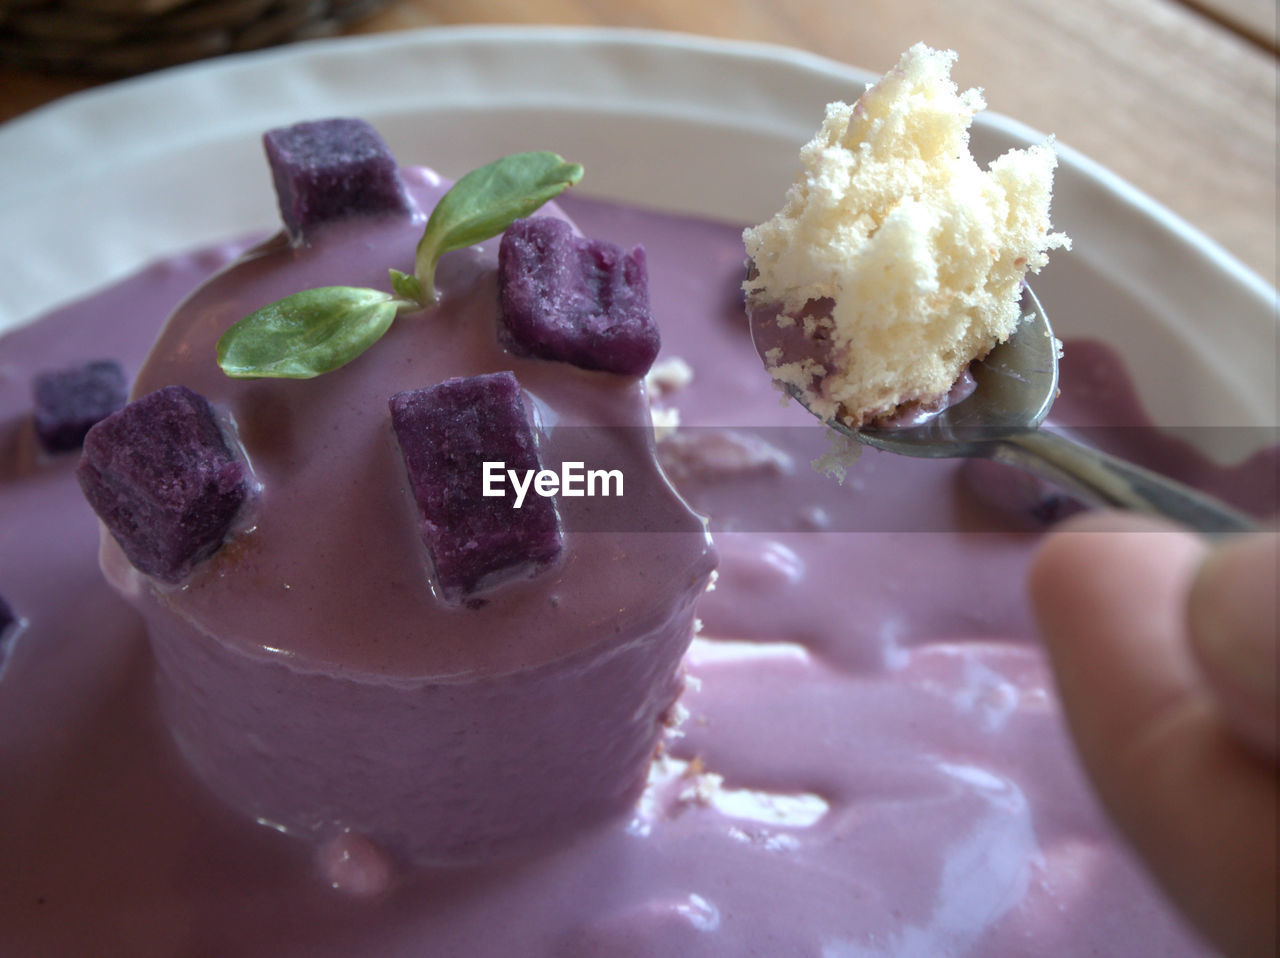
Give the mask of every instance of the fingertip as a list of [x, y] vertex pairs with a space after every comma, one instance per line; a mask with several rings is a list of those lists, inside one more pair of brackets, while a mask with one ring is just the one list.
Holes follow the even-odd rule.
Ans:
[[1141, 736], [1154, 718], [1197, 692], [1201, 682], [1187, 642], [1186, 603], [1191, 583], [1206, 549], [1201, 539], [1163, 521], [1135, 515], [1101, 512], [1073, 519], [1047, 538], [1032, 562], [1029, 586], [1034, 611], [1052, 666], [1059, 697], [1079, 753], [1104, 797], [1115, 807], [1114, 797], [1129, 793], [1129, 772], [1122, 757], [1126, 745]]
[[1132, 514], [1100, 511], [1073, 518], [1048, 537], [1032, 559], [1028, 584], [1033, 607], [1069, 716], [1089, 703], [1088, 715], [1076, 715], [1079, 721], [1090, 720], [1114, 733], [1117, 727], [1135, 723], [1170, 696], [1184, 693], [1194, 679], [1193, 663], [1184, 642], [1186, 593], [1207, 549], [1202, 539], [1166, 521]]
[[1099, 513], [1065, 522], [1041, 547], [1030, 570], [1030, 594], [1053, 667], [1063, 708], [1080, 756], [1106, 806], [1165, 887], [1197, 925], [1232, 954], [1258, 954], [1258, 943], [1274, 936], [1275, 871], [1275, 766], [1259, 761], [1233, 741], [1192, 651], [1189, 616], [1192, 589], [1205, 564], [1209, 541], [1163, 522], [1136, 516]]
[[1244, 740], [1274, 762], [1280, 752], [1280, 723], [1278, 717], [1280, 657], [1277, 650], [1277, 573], [1280, 539], [1272, 531], [1240, 535], [1225, 541], [1207, 555], [1192, 586], [1188, 602], [1189, 633], [1193, 652], [1227, 722]]
[[[1055, 626], [1076, 622], [1082, 599], [1092, 602], [1099, 585], [1099, 564], [1108, 569], [1117, 555], [1132, 551], [1137, 540], [1122, 536], [1138, 533], [1165, 533], [1178, 538], [1177, 547], [1196, 546], [1194, 537], [1180, 527], [1159, 518], [1118, 511], [1100, 510], [1081, 514], [1059, 524], [1033, 555], [1027, 584], [1041, 627], [1050, 626], [1048, 638], [1056, 638], [1061, 631]], [[1146, 548], [1154, 548], [1156, 544], [1151, 541]]]

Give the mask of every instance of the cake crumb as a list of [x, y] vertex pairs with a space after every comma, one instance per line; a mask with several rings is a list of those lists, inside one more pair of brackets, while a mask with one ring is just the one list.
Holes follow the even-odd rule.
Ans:
[[680, 424], [680, 416], [678, 408], [655, 405], [651, 405], [650, 411], [655, 441], [660, 442], [669, 438], [675, 433]]
[[826, 434], [828, 450], [812, 462], [812, 467], [819, 473], [835, 479], [839, 485], [844, 485], [848, 471], [860, 456], [862, 451], [861, 444], [842, 433], [829, 429]]
[[693, 382], [693, 370], [689, 363], [679, 356], [665, 357], [656, 362], [644, 376], [646, 387], [651, 394], [665, 395], [686, 387]]
[[677, 407], [665, 405], [663, 401], [673, 393], [685, 388], [693, 382], [693, 369], [683, 358], [673, 356], [664, 358], [656, 362], [643, 377], [650, 402], [650, 408], [656, 442], [672, 436], [680, 424], [680, 413]]
[[680, 775], [681, 780], [685, 783], [677, 795], [677, 801], [684, 805], [710, 806], [716, 793], [723, 785], [723, 776], [708, 771], [700, 756], [695, 756]]
[[975, 115], [986, 105], [980, 90], [959, 91], [949, 74], [957, 54], [916, 44], [853, 104], [831, 103], [819, 131], [800, 153], [801, 170], [777, 215], [744, 233], [745, 246], [755, 268], [744, 286], [751, 308], [780, 307], [784, 318], [799, 316], [809, 303], [830, 300], [829, 316], [805, 319], [806, 336], [822, 335], [828, 363], [765, 356], [773, 378], [799, 390], [805, 404], [822, 418], [840, 417], [854, 428], [888, 417], [903, 404], [944, 396], [969, 363], [1009, 337], [1022, 319], [1019, 304], [1024, 276], [1045, 266], [1050, 249], [1071, 245], [1066, 234], [1052, 231], [1049, 213], [1055, 157], [1051, 139], [1025, 149], [1009, 151], [982, 170], [969, 151], [969, 129]]

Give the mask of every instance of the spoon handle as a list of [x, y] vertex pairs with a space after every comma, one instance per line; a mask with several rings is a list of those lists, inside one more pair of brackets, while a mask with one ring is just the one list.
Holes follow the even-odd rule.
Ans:
[[1033, 429], [1006, 437], [997, 443], [992, 456], [996, 460], [1031, 470], [1058, 484], [1087, 501], [1097, 504], [1166, 517], [1200, 532], [1209, 534], [1254, 531], [1260, 528], [1255, 520], [1216, 499], [1166, 477], [1052, 432]]

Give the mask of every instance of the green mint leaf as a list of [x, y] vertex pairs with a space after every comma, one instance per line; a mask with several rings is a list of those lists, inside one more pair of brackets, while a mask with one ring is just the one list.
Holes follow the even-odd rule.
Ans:
[[420, 282], [413, 276], [395, 269], [389, 270], [392, 287], [396, 294], [405, 299], [423, 303], [423, 291]]
[[475, 244], [501, 233], [516, 219], [529, 215], [582, 178], [583, 166], [566, 161], [554, 152], [537, 151], [509, 155], [465, 175], [443, 196], [432, 211], [416, 253], [415, 274], [424, 295], [420, 301], [426, 304], [435, 301], [434, 274], [439, 258], [443, 253]]
[[218, 364], [232, 378], [311, 378], [340, 367], [358, 356], [384, 335], [401, 309], [414, 306], [379, 290], [347, 287], [324, 287], [295, 293], [253, 312], [226, 331], [217, 344]]

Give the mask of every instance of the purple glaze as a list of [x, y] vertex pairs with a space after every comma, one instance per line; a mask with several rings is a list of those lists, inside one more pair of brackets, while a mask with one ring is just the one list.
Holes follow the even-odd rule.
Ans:
[[1082, 510], [1084, 505], [1068, 493], [1030, 472], [992, 460], [975, 458], [964, 461], [960, 469], [963, 483], [969, 493], [996, 513], [1005, 515], [1010, 522], [1017, 522], [1028, 528], [1044, 528]]
[[[969, 504], [951, 463], [917, 463], [868, 451], [853, 467], [849, 486], [803, 481], [805, 457], [824, 444], [802, 409], [782, 409], [761, 375], [740, 315], [740, 228], [573, 200], [565, 204], [585, 231], [645, 244], [667, 352], [692, 363], [696, 380], [672, 398], [693, 430], [765, 428], [777, 446], [796, 436], [796, 472], [753, 473], [744, 491], [726, 476], [687, 486], [725, 529], [754, 525], [761, 531], [717, 533], [722, 560], [717, 587], [698, 606], [708, 636], [752, 642], [765, 657], [744, 660], [734, 646], [697, 645], [675, 759], [699, 759], [739, 804], [700, 802], [696, 777], [660, 782], [640, 809], [516, 865], [395, 871], [389, 878], [367, 847], [341, 836], [320, 851], [233, 814], [194, 779], [172, 746], [154, 703], [152, 661], [139, 620], [103, 582], [97, 568], [98, 527], [64, 462], [42, 463], [29, 453], [27, 371], [94, 356], [109, 338], [134, 369], [162, 316], [223, 254], [166, 264], [0, 341], [0, 364], [23, 374], [0, 378], [0, 409], [9, 466], [0, 485], [0, 512], [10, 545], [0, 550], [0, 585], [28, 620], [0, 687], [0, 784], [0, 835], [6, 882], [0, 898], [0, 952], [8, 958], [62, 958], [103, 953], [145, 958], [233, 955], [239, 958], [407, 958], [427, 953], [477, 956], [769, 956], [935, 954], [980, 956], [1157, 954], [1179, 958], [1209, 954], [1182, 927], [1110, 831], [1076, 767], [1019, 587], [1034, 535], [1012, 532]], [[1120, 365], [1102, 348], [1068, 343], [1058, 414], [1073, 424], [1143, 421]], [[1108, 433], [1133, 458], [1165, 461], [1241, 504], [1275, 510], [1273, 450], [1233, 470], [1210, 467], [1180, 443], [1138, 428]], [[809, 825], [777, 825], [750, 816], [749, 790], [819, 795], [827, 812]], [[816, 508], [847, 533], [806, 533]]]
[[[254, 599], [221, 575], [216, 563], [182, 595], [182, 613], [257, 658], [286, 658], [298, 668], [377, 673], [390, 677], [501, 675], [575, 653], [592, 642], [596, 622], [644, 630], [665, 614], [651, 604], [686, 588], [694, 569], [706, 570], [707, 550], [696, 519], [656, 476], [643, 387], [634, 378], [613, 378], [509, 354], [496, 340], [496, 239], [444, 257], [437, 272], [440, 306], [403, 316], [373, 348], [343, 369], [312, 380], [232, 380], [217, 367], [212, 346], [229, 321], [297, 289], [329, 284], [386, 288], [388, 266], [410, 270], [422, 219], [406, 218], [335, 225], [302, 250], [273, 238], [185, 302], [177, 319], [168, 323], [134, 387], [135, 394], [178, 380], [201, 393], [232, 419], [262, 490], [253, 528], [233, 555], [238, 575], [260, 576], [273, 585]], [[465, 631], [457, 629], [457, 611], [435, 601], [421, 559], [421, 545], [386, 403], [391, 395], [451, 378], [511, 370], [541, 416], [543, 466], [557, 471], [564, 459], [583, 459], [583, 436], [601, 440], [593, 456], [635, 478], [635, 496], [559, 500], [566, 552], [581, 556], [534, 581], [510, 583], [503, 600], [469, 612]], [[643, 577], [618, 581], [614, 594], [587, 586], [634, 549], [643, 552], [650, 571]], [[429, 209], [447, 186], [429, 173], [406, 174], [419, 207]], [[335, 489], [352, 489], [344, 518], [316, 522], [333, 501]], [[650, 517], [648, 526], [638, 531], [629, 517], [638, 511]], [[107, 555], [109, 575], [130, 578], [118, 565]], [[398, 624], [372, 634], [366, 624], [374, 621]]]

